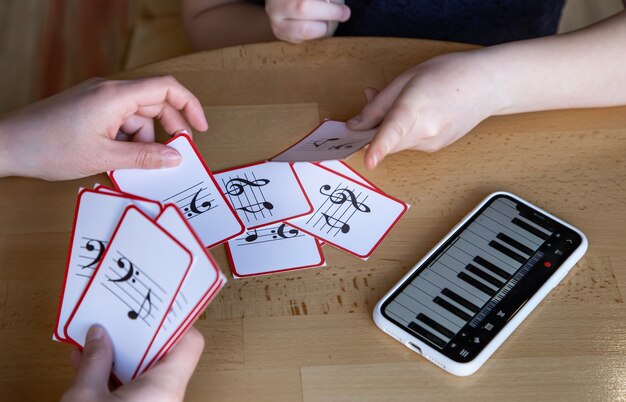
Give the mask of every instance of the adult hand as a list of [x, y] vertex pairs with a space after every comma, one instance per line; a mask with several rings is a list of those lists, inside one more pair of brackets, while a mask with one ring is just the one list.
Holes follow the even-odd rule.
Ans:
[[300, 43], [304, 41], [325, 37], [333, 36], [339, 22], [346, 22], [350, 16], [350, 9], [345, 5], [343, 0], [326, 1], [322, 0], [266, 0], [266, 10], [275, 36], [281, 40], [293, 43]]
[[127, 81], [110, 81], [102, 79], [91, 79], [65, 91], [0, 118], [0, 177], [12, 175], [34, 177], [50, 180], [67, 180], [123, 168], [155, 168], [172, 167], [180, 164], [180, 155], [175, 150], [162, 144], [154, 143], [154, 118], [159, 119], [166, 132], [174, 134], [183, 129], [189, 129], [187, 122], [200, 131], [205, 131], [208, 126], [203, 110], [197, 98], [172, 77], [166, 76]]
[[103, 401], [156, 402], [183, 401], [187, 384], [198, 362], [204, 346], [204, 340], [200, 332], [192, 327], [172, 350], [154, 366], [132, 381], [114, 390], [110, 390], [109, 383], [113, 354], [111, 342], [104, 329], [98, 326], [94, 326], [87, 332], [85, 346], [81, 354], [77, 349], [72, 355], [72, 363], [78, 371], [73, 384], [62, 397], [61, 402]]
[[376, 135], [365, 153], [365, 163], [368, 168], [372, 169], [389, 154], [409, 149], [427, 152], [434, 152], [452, 143], [467, 133], [480, 122], [497, 111], [501, 102], [496, 90], [496, 86], [481, 61], [479, 51], [441, 55], [412, 68], [400, 75], [379, 93], [370, 88], [365, 91], [368, 102], [359, 115], [348, 121], [348, 127], [355, 130], [365, 130], [380, 126]]

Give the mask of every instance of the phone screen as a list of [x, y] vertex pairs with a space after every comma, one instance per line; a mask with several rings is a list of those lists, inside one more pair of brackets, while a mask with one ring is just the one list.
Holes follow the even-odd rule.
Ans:
[[507, 195], [499, 194], [492, 198], [445, 242], [382, 306], [382, 315], [415, 337], [432, 346], [456, 362], [470, 362], [548, 279], [582, 242], [581, 236], [573, 230], [546, 216], [531, 206]]

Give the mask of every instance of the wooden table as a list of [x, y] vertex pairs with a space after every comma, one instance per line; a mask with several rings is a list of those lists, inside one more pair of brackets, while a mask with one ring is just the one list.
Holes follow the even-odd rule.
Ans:
[[[617, 400], [626, 396], [626, 121], [626, 108], [550, 112], [491, 118], [455, 144], [435, 154], [405, 152], [388, 157], [376, 171], [365, 171], [360, 153], [350, 160], [351, 165], [387, 192], [413, 206], [367, 263], [326, 246], [328, 267], [229, 282], [196, 324], [206, 337], [206, 349], [187, 392], [188, 400], [242, 401], [247, 400], [291, 401], [364, 400]], [[498, 190], [512, 191], [584, 230], [591, 244], [584, 258], [475, 376], [455, 378], [410, 351], [376, 328], [370, 316], [375, 302], [468, 211], [488, 193]], [[196, 93], [203, 103], [211, 126], [209, 133], [194, 137], [209, 166], [215, 170], [268, 158], [296, 140], [324, 118], [346, 119], [357, 113], [364, 103], [363, 86], [383, 87], [399, 72], [437, 54], [470, 48], [462, 45], [428, 41], [371, 39], [335, 39], [298, 46], [276, 43], [231, 48], [173, 59], [121, 74], [125, 78], [171, 73]], [[104, 175], [73, 182], [53, 183], [14, 178], [0, 181], [0, 400], [56, 400], [72, 379], [68, 347], [51, 341], [78, 187], [109, 182]], [[226, 273], [229, 269], [222, 246], [211, 250]]]

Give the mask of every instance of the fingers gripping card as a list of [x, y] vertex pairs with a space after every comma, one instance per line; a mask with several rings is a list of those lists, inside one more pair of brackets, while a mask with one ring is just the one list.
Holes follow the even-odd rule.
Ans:
[[311, 213], [312, 207], [291, 165], [283, 163], [263, 162], [214, 173], [215, 177], [221, 189], [247, 228], [252, 229], [258, 227]]
[[148, 215], [161, 210], [157, 202], [142, 201], [140, 202], [121, 195], [100, 193], [92, 190], [82, 190], [78, 198], [64, 282], [59, 305], [55, 335], [58, 341], [67, 338], [63, 330], [69, 317], [99, 262], [118, 222], [127, 207], [133, 203]]
[[148, 352], [139, 372], [143, 372], [164, 350], [173, 338], [186, 330], [209, 298], [221, 288], [226, 280], [213, 259], [196, 236], [179, 210], [173, 205], [168, 205], [156, 221], [158, 225], [168, 232], [189, 250], [194, 257], [194, 262], [165, 320]]
[[110, 172], [110, 176], [116, 187], [122, 191], [134, 194], [145, 198], [158, 200], [163, 203], [173, 203], [179, 208], [206, 247], [211, 247], [243, 233], [244, 227], [242, 222], [219, 189], [213, 176], [195, 148], [190, 138], [186, 135], [182, 134], [169, 141], [168, 145], [178, 151], [182, 157], [182, 161], [179, 166], [172, 168], [148, 170], [134, 169], [119, 170]]
[[286, 271], [303, 268], [322, 266], [325, 262], [321, 249], [317, 240], [301, 231], [284, 223], [280, 223], [266, 226], [249, 231], [227, 243], [226, 248], [234, 277], [238, 278]]
[[270, 159], [270, 161], [279, 162], [291, 162], [308, 161], [310, 162], [319, 161], [345, 159], [352, 155], [371, 142], [375, 135], [377, 130], [356, 131], [348, 129], [344, 122], [330, 120], [326, 120], [310, 133], [297, 143], [281, 153]]
[[192, 256], [188, 250], [136, 208], [131, 206], [127, 209], [106, 250], [98, 267], [70, 318], [66, 327], [66, 332], [70, 340], [79, 346], [84, 346], [85, 335], [92, 325], [97, 324], [105, 328], [113, 344], [114, 358], [113, 372], [122, 383], [126, 383], [133, 378], [165, 317], [192, 263]]
[[294, 167], [315, 209], [314, 213], [307, 216], [288, 221], [289, 224], [328, 243], [364, 259], [368, 258], [406, 211], [408, 207], [402, 202], [319, 165], [310, 163], [296, 163]]

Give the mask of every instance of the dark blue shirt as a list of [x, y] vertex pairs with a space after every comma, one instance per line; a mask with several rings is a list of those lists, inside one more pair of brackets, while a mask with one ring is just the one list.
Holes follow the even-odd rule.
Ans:
[[339, 24], [335, 36], [375, 36], [429, 39], [489, 45], [555, 34], [565, 0], [430, 0], [346, 0], [346, 4], [351, 8], [352, 13], [349, 21]]
[[[351, 8], [352, 14], [349, 21], [339, 24], [335, 36], [373, 36], [429, 39], [489, 45], [556, 34], [564, 0], [422, 0], [346, 0], [346, 4]], [[265, 4], [264, 0], [248, 0], [261, 5]]]

